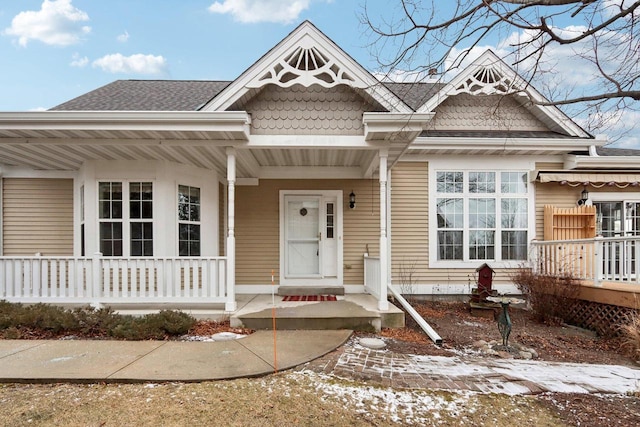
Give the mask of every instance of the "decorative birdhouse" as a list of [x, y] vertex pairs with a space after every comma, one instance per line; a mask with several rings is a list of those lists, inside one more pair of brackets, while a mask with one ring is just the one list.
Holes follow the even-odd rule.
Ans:
[[487, 297], [493, 295], [492, 283], [495, 272], [488, 264], [485, 263], [476, 269], [477, 279], [477, 287], [476, 292], [473, 293], [472, 298], [473, 302], [485, 302]]

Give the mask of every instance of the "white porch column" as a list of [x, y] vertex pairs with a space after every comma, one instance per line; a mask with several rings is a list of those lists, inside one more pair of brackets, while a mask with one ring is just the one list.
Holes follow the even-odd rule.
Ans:
[[226, 243], [227, 267], [227, 281], [226, 285], [227, 297], [225, 305], [225, 311], [231, 312], [237, 310], [237, 305], [235, 297], [235, 192], [236, 170], [236, 150], [232, 147], [226, 148], [227, 160], [227, 178], [228, 196], [227, 205], [228, 209], [227, 222], [227, 239]]
[[380, 295], [378, 303], [379, 310], [388, 310], [387, 292], [388, 280], [388, 247], [387, 224], [387, 169], [388, 149], [381, 149], [379, 152], [379, 159], [380, 209], [380, 262]]

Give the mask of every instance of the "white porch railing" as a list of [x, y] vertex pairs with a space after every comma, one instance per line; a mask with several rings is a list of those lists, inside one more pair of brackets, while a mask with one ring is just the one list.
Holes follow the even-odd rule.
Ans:
[[532, 241], [532, 264], [534, 271], [541, 274], [558, 275], [570, 275], [578, 279], [591, 280], [597, 285], [604, 281], [635, 283], [640, 284], [640, 236], [632, 236], [628, 237], [598, 237], [591, 239], [544, 241]]
[[[364, 255], [364, 283], [366, 292], [372, 295], [379, 300], [382, 298], [381, 291], [382, 287], [380, 273], [380, 259], [377, 257], [372, 257], [368, 255]], [[383, 296], [386, 300], [386, 295]]]
[[193, 258], [177, 257], [125, 258], [103, 257], [97, 255], [93, 258], [79, 257], [0, 257], [0, 298], [13, 302], [36, 303], [79, 303], [96, 305], [122, 303], [228, 303], [228, 286], [225, 257], [203, 257]]

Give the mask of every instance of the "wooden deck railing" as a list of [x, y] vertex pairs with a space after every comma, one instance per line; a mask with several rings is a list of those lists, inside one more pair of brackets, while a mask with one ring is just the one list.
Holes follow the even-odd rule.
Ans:
[[535, 272], [542, 274], [555, 275], [569, 275], [577, 279], [593, 281], [596, 286], [604, 281], [611, 282], [640, 283], [640, 236], [632, 236], [628, 237], [598, 237], [590, 239], [543, 241], [534, 241], [531, 246], [532, 250], [531, 256], [532, 266]]
[[46, 257], [40, 256], [18, 257], [0, 257], [0, 298], [11, 302], [78, 303], [96, 305], [122, 303], [227, 303], [228, 287], [226, 276], [226, 257], [205, 257], [191, 258], [179, 257], [127, 258], [103, 257], [97, 254], [93, 257]]

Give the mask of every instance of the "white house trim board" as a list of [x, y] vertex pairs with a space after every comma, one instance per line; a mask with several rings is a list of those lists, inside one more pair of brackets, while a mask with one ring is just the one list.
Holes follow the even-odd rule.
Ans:
[[389, 111], [408, 112], [412, 111], [404, 102], [383, 85], [310, 22], [305, 21], [249, 68], [239, 77], [222, 91], [209, 103], [203, 107], [203, 111], [222, 111], [230, 107], [252, 89], [263, 87], [267, 84], [274, 84], [283, 87], [299, 84], [306, 86], [317, 84], [327, 87], [342, 84], [363, 90]]
[[426, 127], [430, 120], [434, 117], [434, 113], [391, 113], [365, 112], [363, 115], [363, 123], [365, 127], [365, 140], [369, 141], [378, 140], [403, 140], [410, 142], [422, 132]]
[[566, 155], [564, 161], [564, 169], [616, 169], [628, 167], [629, 168], [637, 167], [640, 162], [640, 158], [636, 156], [600, 156], [578, 155]]
[[[280, 273], [279, 281], [280, 285], [328, 285], [343, 286], [343, 202], [342, 200], [343, 194], [342, 190], [279, 190], [279, 208], [280, 242], [279, 257], [280, 261], [279, 265]], [[323, 267], [322, 253], [319, 253], [320, 259], [320, 274], [314, 276], [298, 277], [287, 277], [286, 244], [286, 207], [285, 202], [288, 197], [301, 199], [305, 197], [311, 198], [315, 198], [320, 201], [319, 215], [322, 219], [320, 221], [320, 227], [324, 228], [321, 232], [320, 238], [326, 238], [324, 218], [326, 215], [325, 209], [326, 203], [334, 202], [334, 210], [335, 214], [334, 219], [335, 259], [336, 267], [335, 276], [323, 276]]]
[[15, 131], [25, 130], [30, 132], [37, 131], [91, 130], [106, 131], [112, 130], [129, 131], [145, 131], [160, 132], [165, 131], [178, 132], [182, 131], [201, 132], [207, 132], [216, 131], [235, 135], [235, 139], [248, 140], [249, 134], [250, 116], [245, 112], [178, 111], [167, 112], [162, 111], [39, 111], [38, 112], [0, 113], [0, 137], [15, 137]]
[[[456, 76], [437, 93], [418, 108], [417, 112], [431, 112], [449, 97], [461, 93], [468, 93], [474, 95], [513, 95], [519, 98], [524, 107], [530, 109], [534, 115], [551, 129], [573, 136], [590, 139], [590, 135], [564, 114], [561, 110], [554, 106], [542, 106], [535, 103], [549, 102], [545, 97], [520, 76], [491, 50], [487, 50], [478, 58]], [[479, 81], [478, 75], [484, 76], [488, 81]]]
[[444, 150], [482, 150], [493, 151], [498, 150], [506, 152], [532, 151], [541, 152], [545, 151], [553, 154], [558, 153], [563, 154], [568, 151], [583, 150], [588, 149], [589, 145], [597, 144], [599, 146], [605, 145], [607, 141], [596, 140], [590, 139], [588, 140], [576, 138], [508, 138], [462, 137], [418, 137], [409, 147], [409, 151], [430, 151], [434, 152]]

